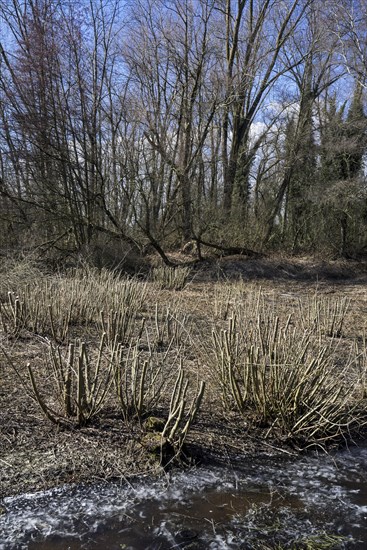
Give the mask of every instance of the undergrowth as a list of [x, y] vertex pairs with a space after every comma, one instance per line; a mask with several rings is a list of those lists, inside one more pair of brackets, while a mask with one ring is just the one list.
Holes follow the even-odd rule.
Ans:
[[[237, 423], [239, 417], [244, 419], [248, 429], [261, 428], [264, 437], [294, 444], [298, 449], [315, 445], [326, 447], [331, 443], [353, 438], [366, 424], [366, 387], [367, 357], [365, 339], [345, 339], [345, 321], [349, 313], [350, 302], [343, 296], [327, 297], [312, 292], [291, 306], [282, 306], [263, 291], [240, 282], [217, 284], [209, 290], [203, 309], [194, 316], [195, 307], [185, 295], [188, 271], [157, 272], [153, 283], [120, 277], [119, 273], [85, 267], [70, 271], [63, 275], [33, 276], [28, 281], [15, 266], [12, 270], [0, 273], [0, 326], [3, 337], [2, 354], [24, 401], [31, 397], [50, 422], [61, 425], [83, 426], [101, 417], [111, 407], [118, 411], [122, 423], [138, 425], [144, 433], [149, 418], [159, 410], [162, 414], [158, 438], [161, 446], [170, 445], [176, 457], [180, 455], [192, 426], [206, 403], [215, 403], [214, 415]], [[12, 353], [12, 344], [32, 337], [42, 343], [43, 354], [36, 360], [21, 360]], [[172, 300], [163, 302], [159, 288], [181, 290]]]

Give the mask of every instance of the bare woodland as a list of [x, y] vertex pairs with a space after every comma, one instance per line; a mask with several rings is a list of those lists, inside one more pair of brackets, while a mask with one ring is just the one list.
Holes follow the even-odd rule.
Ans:
[[109, 248], [115, 250], [156, 251], [169, 264], [167, 253], [193, 240], [199, 246], [260, 252], [267, 251], [324, 254], [329, 256], [360, 257], [367, 247], [367, 194], [365, 160], [367, 146], [365, 105], [367, 66], [367, 0], [91, 0], [1, 0], [0, 13], [0, 249], [35, 249], [64, 256]]

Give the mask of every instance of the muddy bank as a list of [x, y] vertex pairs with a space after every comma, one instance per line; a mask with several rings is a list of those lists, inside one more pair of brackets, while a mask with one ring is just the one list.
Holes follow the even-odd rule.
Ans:
[[204, 412], [194, 426], [185, 445], [181, 458], [163, 467], [159, 453], [153, 453], [144, 443], [145, 433], [140, 427], [133, 424], [129, 430], [120, 418], [105, 416], [93, 425], [77, 429], [64, 429], [50, 424], [48, 420], [43, 418], [35, 404], [30, 399], [23, 410], [17, 410], [14, 403], [12, 415], [2, 414], [3, 422], [0, 428], [0, 499], [7, 496], [32, 491], [44, 490], [72, 483], [98, 482], [102, 480], [132, 480], [148, 474], [152, 478], [161, 476], [173, 469], [212, 465], [223, 466], [260, 458], [297, 456], [297, 452], [292, 448], [279, 446], [279, 442], [264, 439], [263, 431], [252, 428], [251, 432], [240, 417], [235, 425], [232, 419], [214, 418]]
[[142, 548], [167, 550], [172, 547], [200, 550], [258, 549], [283, 548], [303, 549], [364, 550], [367, 540], [367, 447], [357, 447], [331, 455], [313, 454], [299, 459], [266, 459], [259, 457], [229, 467], [191, 468], [184, 472], [174, 471], [156, 480], [148, 476], [120, 482], [69, 485], [38, 493], [30, 493], [4, 499], [5, 512], [0, 518], [0, 548], [4, 550], [27, 549], [48, 550], [67, 547], [71, 550], [80, 550], [85, 548], [136, 549]]
[[237, 279], [249, 281], [296, 281], [310, 284], [321, 283], [327, 285], [338, 284], [367, 284], [367, 262], [347, 260], [340, 260], [328, 261], [320, 259], [312, 259], [308, 257], [300, 258], [266, 257], [254, 258], [238, 255], [233, 256], [226, 256], [208, 259], [197, 263], [195, 268], [197, 280], [202, 282], [213, 281], [232, 281]]

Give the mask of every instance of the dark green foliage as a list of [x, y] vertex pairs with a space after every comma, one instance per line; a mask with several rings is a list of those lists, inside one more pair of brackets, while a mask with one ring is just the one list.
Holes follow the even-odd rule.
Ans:
[[319, 175], [319, 188], [320, 212], [323, 218], [325, 230], [324, 235], [329, 236], [330, 242], [334, 241], [338, 254], [343, 256], [348, 255], [351, 248], [356, 247], [356, 231], [363, 231], [364, 190], [363, 158], [367, 147], [366, 134], [366, 117], [363, 104], [363, 95], [361, 86], [357, 82], [349, 108], [345, 103], [338, 107], [336, 95], [332, 96], [327, 106], [321, 128], [320, 160]]
[[361, 87], [357, 84], [348, 110], [346, 115], [346, 104], [344, 103], [338, 109], [337, 102], [337, 98], [335, 95], [330, 99], [325, 114], [325, 120], [321, 132], [321, 159], [320, 173], [322, 180], [326, 183], [334, 182], [338, 180], [346, 180], [355, 178], [361, 175], [363, 159], [367, 143], [366, 140], [366, 131], [367, 123], [366, 116], [364, 112], [362, 91]]

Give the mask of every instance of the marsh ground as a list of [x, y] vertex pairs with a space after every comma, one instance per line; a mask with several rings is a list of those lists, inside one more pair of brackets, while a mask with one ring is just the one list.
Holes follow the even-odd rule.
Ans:
[[[232, 308], [244, 298], [251, 307], [251, 300], [260, 293], [269, 307], [285, 318], [299, 310], [301, 304], [317, 296], [335, 302], [345, 301], [348, 305], [343, 317], [343, 328], [337, 339], [337, 349], [342, 361], [348, 357], [357, 338], [361, 343], [366, 332], [367, 294], [367, 266], [356, 262], [323, 262], [306, 259], [291, 260], [277, 259], [248, 259], [240, 257], [231, 257], [204, 262], [196, 266], [190, 275], [188, 283], [182, 291], [159, 289], [156, 283], [148, 282], [142, 315], [153, 320], [157, 309], [163, 313], [168, 307], [179, 321], [176, 327], [185, 345], [177, 344], [192, 382], [202, 378], [206, 383], [206, 391], [200, 412], [188, 435], [184, 451], [185, 459], [206, 462], [234, 462], [260, 456], [294, 455], [298, 452], [290, 442], [258, 423], [252, 412], [240, 415], [234, 410], [223, 410], [207, 347], [213, 326], [226, 327]], [[44, 397], [52, 397], [52, 373], [48, 372], [45, 356], [50, 337], [48, 333], [36, 334], [24, 329], [12, 335], [1, 329], [0, 344], [3, 351], [0, 355], [0, 498], [12, 494], [51, 487], [64, 483], [113, 479], [127, 479], [145, 474], [156, 475], [163, 471], [158, 459], [143, 442], [144, 426], [139, 422], [124, 422], [114, 401], [107, 402], [99, 415], [85, 426], [62, 426], [50, 423], [32, 396], [25, 366], [29, 363], [37, 374]], [[26, 270], [16, 277], [3, 270], [2, 301], [6, 302], [6, 288], [18, 293], [27, 284], [31, 285], [44, 275]], [[93, 345], [97, 339], [97, 330], [75, 322], [71, 327], [72, 335]], [[177, 369], [178, 354], [172, 349], [172, 356], [167, 356], [165, 367], [169, 371]], [[165, 413], [166, 402], [161, 402], [152, 413], [159, 416]], [[66, 348], [65, 342], [58, 347]]]

